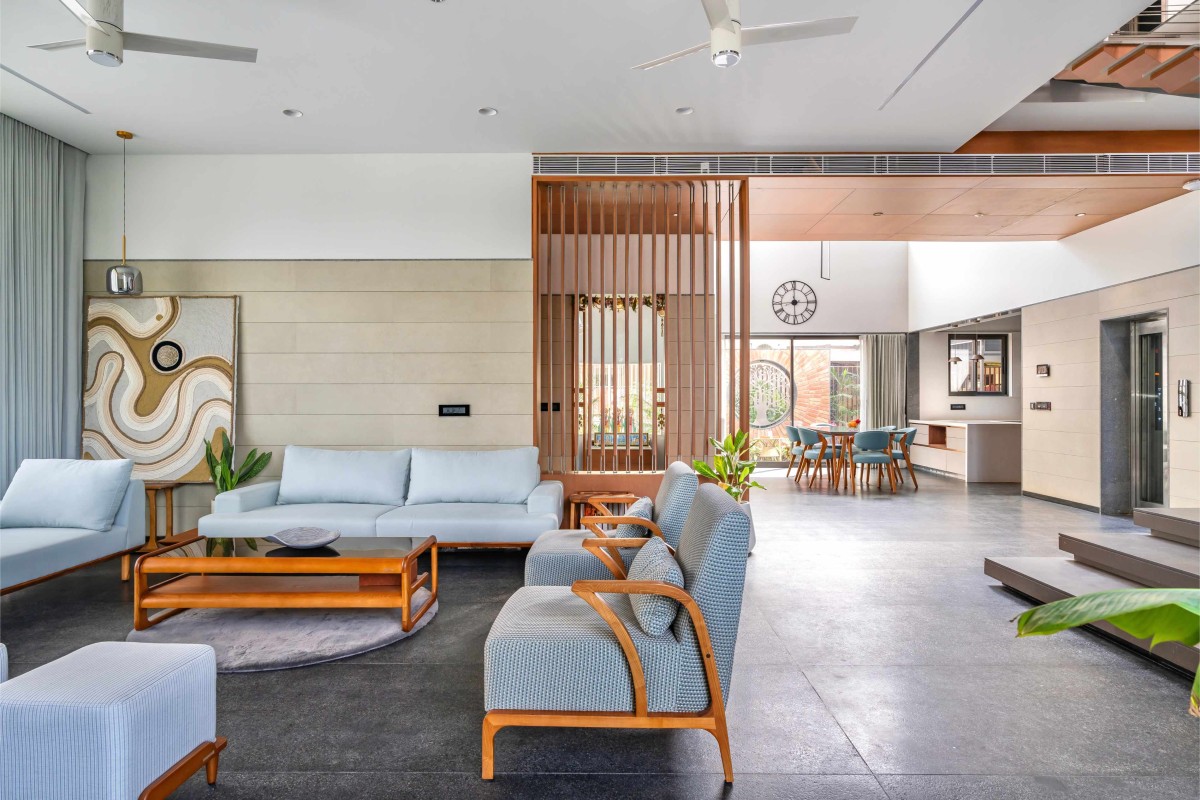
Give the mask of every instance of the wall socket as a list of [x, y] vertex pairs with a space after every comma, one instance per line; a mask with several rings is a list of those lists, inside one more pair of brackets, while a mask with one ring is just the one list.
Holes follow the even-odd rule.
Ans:
[[[540, 411], [545, 412], [551, 410], [546, 402], [542, 402], [540, 405]], [[553, 402], [552, 407], [552, 411], [557, 412], [561, 411], [561, 407], [559, 402]]]

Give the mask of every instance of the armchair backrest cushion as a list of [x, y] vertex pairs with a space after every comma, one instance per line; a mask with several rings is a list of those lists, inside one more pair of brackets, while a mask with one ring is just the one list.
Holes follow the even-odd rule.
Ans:
[[449, 502], [523, 504], [540, 481], [541, 473], [538, 448], [533, 447], [511, 449], [475, 451], [440, 450], [417, 448], [413, 450], [411, 476], [407, 504], [412, 505]]
[[292, 446], [286, 446], [277, 504], [350, 503], [404, 506], [411, 458], [411, 450], [374, 451], [334, 450]]
[[112, 525], [130, 484], [133, 462], [127, 459], [98, 460], [48, 459], [26, 459], [19, 466], [0, 504], [0, 528], [81, 528], [96, 531], [108, 531]]
[[[699, 486], [675, 555], [684, 575], [684, 589], [696, 602], [705, 621], [713, 648], [719, 680], [724, 698], [728, 699], [744, 586], [750, 524], [750, 518], [740, 505], [713, 483]], [[681, 645], [691, 650], [682, 663], [677, 705], [679, 711], [698, 711], [707, 708], [709, 700], [702, 659], [690, 615], [682, 612], [677, 617], [673, 629]]]
[[[652, 521], [654, 509], [653, 501], [647, 497], [643, 497], [630, 504], [622, 516], [629, 516]], [[649, 528], [628, 523], [620, 523], [612, 535], [618, 538], [637, 538], [649, 535]]]
[[[679, 566], [663, 540], [658, 537], [652, 537], [638, 551], [629, 568], [627, 575], [630, 581], [660, 581], [682, 588], [684, 584], [683, 575]], [[632, 608], [639, 625], [648, 636], [660, 636], [667, 632], [676, 619], [680, 604], [673, 598], [651, 594], [632, 594], [630, 598]]]
[[685, 522], [688, 517], [698, 485], [698, 479], [693, 469], [682, 461], [675, 461], [668, 466], [654, 501], [654, 518], [668, 544], [677, 549]]

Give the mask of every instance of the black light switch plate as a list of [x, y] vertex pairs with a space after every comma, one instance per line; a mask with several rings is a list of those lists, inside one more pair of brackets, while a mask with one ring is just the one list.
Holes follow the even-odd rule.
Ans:
[[[555, 401], [552, 405], [552, 410], [555, 412], [559, 412], [561, 409], [560, 403]], [[544, 412], [549, 410], [548, 408], [548, 404], [543, 401], [540, 405], [540, 410]]]
[[440, 404], [438, 407], [438, 415], [441, 417], [470, 417], [470, 405], [466, 404]]
[[951, 403], [950, 406], [950, 410], [955, 411], [966, 411], [966, 403]]
[[1030, 410], [1051, 410], [1051, 402], [1047, 401], [1036, 401], [1030, 403]]

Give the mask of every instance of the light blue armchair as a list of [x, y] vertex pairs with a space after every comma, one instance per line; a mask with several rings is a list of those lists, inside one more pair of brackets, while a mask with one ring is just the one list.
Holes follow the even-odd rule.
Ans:
[[[682, 577], [682, 588], [666, 580], [583, 580], [570, 587], [528, 586], [520, 589], [505, 603], [485, 642], [482, 778], [493, 778], [495, 734], [505, 727], [689, 728], [707, 730], [718, 740], [726, 782], [734, 780], [724, 711], [730, 688], [744, 584], [750, 520], [739, 504], [714, 485], [706, 484], [698, 488], [674, 557]], [[638, 615], [649, 597], [656, 603], [675, 601], [674, 620], [659, 636], [648, 633]], [[655, 538], [601, 539], [625, 547], [642, 547]], [[630, 571], [637, 577], [640, 558]]]
[[[525, 586], [569, 586], [577, 580], [599, 580], [624, 577], [635, 549], [584, 545], [589, 540], [608, 538], [632, 538], [653, 535], [661, 536], [672, 548], [677, 547], [698, 485], [698, 479], [693, 469], [683, 462], [677, 461], [668, 466], [655, 499], [642, 498], [629, 506], [624, 515], [583, 517], [584, 530], [562, 530], [546, 532], [535, 541], [525, 561]], [[607, 533], [598, 528], [600, 524], [616, 525], [616, 529]]]

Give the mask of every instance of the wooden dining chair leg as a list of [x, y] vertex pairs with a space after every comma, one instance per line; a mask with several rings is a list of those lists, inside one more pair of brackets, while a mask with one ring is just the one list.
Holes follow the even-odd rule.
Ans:
[[791, 453], [789, 463], [786, 471], [785, 472], [785, 477], [789, 476], [791, 470], [795, 464], [796, 457], [794, 453]]
[[887, 473], [889, 481], [890, 488], [892, 493], [894, 494], [896, 490], [896, 481], [894, 475], [894, 471], [890, 462], [887, 466]]
[[906, 457], [905, 462], [906, 468], [912, 480], [914, 488], [914, 491], [920, 488], [911, 462]]
[[850, 473], [848, 483], [849, 481], [850, 489], [852, 494], [856, 493], [857, 479], [857, 467], [851, 458], [849, 465]]

